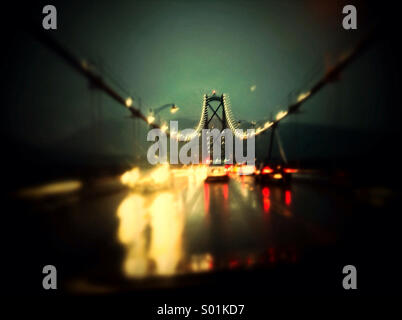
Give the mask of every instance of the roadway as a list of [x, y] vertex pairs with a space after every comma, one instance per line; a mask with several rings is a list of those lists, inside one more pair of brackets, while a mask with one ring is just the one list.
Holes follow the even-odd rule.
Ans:
[[[62, 275], [62, 287], [66, 292], [75, 293], [117, 292], [182, 285], [182, 280], [190, 287], [199, 282], [200, 277], [229, 274], [236, 271], [255, 276], [259, 272], [274, 273], [280, 270], [296, 270], [298, 277], [310, 269], [323, 261], [332, 267], [321, 269], [322, 273], [317, 279], [331, 279], [329, 291], [333, 289], [334, 281], [342, 278], [339, 268], [351, 261], [347, 260], [361, 241], [347, 244], [352, 238], [347, 222], [356, 209], [355, 201], [337, 188], [321, 184], [302, 183], [295, 179], [290, 186], [256, 184], [252, 176], [232, 176], [228, 182], [204, 183], [205, 173], [202, 168], [170, 169], [163, 166], [153, 170], [144, 171], [134, 169], [120, 177], [105, 178], [90, 182], [68, 181], [23, 190], [18, 193], [15, 211], [24, 212], [26, 224], [19, 229], [31, 241], [14, 240], [21, 247], [13, 253], [30, 256], [32, 264], [50, 263], [59, 267]], [[277, 286], [287, 282], [278, 280]], [[173, 285], [168, 279], [176, 279]], [[303, 285], [292, 282], [292, 286]]]

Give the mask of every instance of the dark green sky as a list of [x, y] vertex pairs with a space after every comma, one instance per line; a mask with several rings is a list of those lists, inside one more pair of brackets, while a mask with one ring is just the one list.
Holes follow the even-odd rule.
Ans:
[[[355, 44], [378, 19], [366, 5], [358, 3], [358, 31], [346, 31], [342, 29], [342, 2], [312, 0], [306, 1], [115, 1], [54, 1], [58, 10], [58, 30], [52, 34], [80, 57], [89, 59], [109, 70], [137, 97], [141, 97], [144, 109], [155, 108], [166, 103], [174, 102], [181, 107], [177, 117], [196, 119], [201, 111], [202, 94], [215, 90], [229, 94], [235, 116], [240, 119], [253, 120], [265, 119], [289, 101], [289, 93], [293, 92], [291, 99], [307, 89], [312, 80], [316, 80], [325, 69], [325, 65], [335, 61], [340, 54]], [[3, 128], [10, 134], [36, 144], [61, 140], [93, 122], [91, 99], [97, 99], [98, 95], [89, 93], [88, 83], [45, 48], [25, 35], [17, 34], [8, 53], [11, 60], [3, 62], [3, 67], [13, 75], [7, 85], [7, 102], [4, 107]], [[297, 121], [375, 130], [378, 126], [393, 130], [397, 125], [392, 108], [399, 82], [396, 72], [390, 66], [395, 54], [381, 41], [344, 73], [341, 80], [323, 91], [303, 107], [305, 113], [296, 116]], [[106, 97], [101, 96], [103, 121], [123, 121], [128, 112]]]

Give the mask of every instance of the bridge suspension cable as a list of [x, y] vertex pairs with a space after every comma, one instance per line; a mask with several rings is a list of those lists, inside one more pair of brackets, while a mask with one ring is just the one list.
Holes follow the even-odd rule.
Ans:
[[[140, 110], [134, 106], [134, 102], [132, 96], [124, 97], [114, 89], [90, 66], [86, 60], [79, 59], [47, 33], [39, 28], [30, 28], [29, 30], [35, 37], [39, 41], [54, 52], [66, 62], [89, 80], [94, 86], [103, 91], [118, 103], [126, 108], [130, 111], [132, 116], [140, 119], [146, 122], [152, 128], [157, 128], [162, 130], [168, 135], [182, 141], [187, 141], [196, 137], [204, 127], [208, 117], [207, 110], [207, 96], [204, 94], [200, 119], [197, 126], [191, 134], [183, 135], [179, 132], [170, 132], [167, 125], [165, 123], [161, 125], [153, 122], [155, 119], [144, 115]], [[243, 139], [247, 139], [261, 134], [271, 128], [275, 128], [281, 121], [290, 115], [297, 112], [304, 103], [328, 84], [334, 80], [349, 64], [369, 48], [375, 38], [375, 32], [373, 32], [361, 41], [346, 55], [341, 56], [337, 64], [331, 68], [307, 91], [298, 95], [297, 99], [278, 113], [273, 121], [267, 121], [256, 128], [254, 132], [241, 133], [239, 129], [238, 123], [233, 115], [230, 104], [230, 100], [228, 94], [223, 94], [223, 107], [226, 118], [226, 122], [236, 137]]]
[[[361, 41], [350, 51], [345, 55], [341, 55], [337, 64], [330, 68], [317, 82], [313, 84], [310, 90], [300, 93], [297, 97], [296, 101], [290, 104], [281, 111], [278, 112], [274, 120], [275, 121], [268, 121], [256, 128], [255, 135], [259, 135], [269, 129], [275, 127], [283, 120], [290, 115], [298, 112], [301, 106], [314, 95], [322, 89], [328, 84], [334, 81], [338, 76], [351, 62], [357, 58], [370, 47], [376, 38], [378, 30], [377, 28]], [[242, 138], [249, 138], [245, 136]]]
[[[252, 138], [261, 134], [270, 129], [277, 127], [279, 123], [290, 115], [298, 112], [301, 106], [314, 95], [322, 89], [328, 84], [334, 81], [343, 70], [354, 60], [370, 47], [370, 46], [375, 39], [375, 32], [372, 32], [355, 46], [348, 54], [340, 56], [337, 64], [327, 70], [327, 71], [317, 82], [313, 84], [310, 90], [300, 93], [294, 102], [290, 104], [277, 113], [273, 121], [267, 121], [256, 128], [254, 132], [244, 132], [239, 130], [238, 123], [233, 115], [231, 108], [229, 96], [227, 94], [223, 94], [224, 110], [226, 117], [227, 124], [237, 138], [244, 139]], [[200, 121], [201, 122], [205, 106], [205, 96], [204, 94], [203, 112]], [[198, 133], [203, 128], [198, 126], [195, 131]], [[195, 137], [195, 136], [188, 136], [189, 140]]]

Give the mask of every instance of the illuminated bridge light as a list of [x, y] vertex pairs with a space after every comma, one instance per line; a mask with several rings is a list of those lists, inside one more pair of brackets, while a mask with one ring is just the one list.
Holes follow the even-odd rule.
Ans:
[[193, 139], [194, 137], [195, 139], [196, 134], [192, 133], [192, 134], [187, 135], [184, 137], [185, 141], [189, 141]]
[[297, 101], [298, 102], [300, 102], [304, 100], [310, 95], [310, 91], [309, 91], [305, 93], [302, 93], [298, 96]]
[[276, 120], [278, 121], [285, 117], [286, 116], [288, 112], [286, 111], [280, 111], [276, 116]]
[[132, 98], [130, 97], [128, 97], [125, 101], [126, 108], [127, 106], [128, 108], [132, 106], [133, 102]]
[[161, 131], [166, 132], [168, 128], [167, 124], [164, 123], [161, 127]]
[[264, 124], [264, 128], [266, 129], [272, 126], [273, 124], [274, 123], [269, 121]]
[[149, 115], [147, 118], [147, 122], [150, 124], [152, 124], [154, 122], [155, 118], [153, 115]]

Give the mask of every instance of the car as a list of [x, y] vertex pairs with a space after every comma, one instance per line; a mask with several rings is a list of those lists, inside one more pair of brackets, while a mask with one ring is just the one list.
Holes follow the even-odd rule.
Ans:
[[291, 180], [292, 174], [293, 173], [297, 172], [297, 169], [289, 168], [281, 164], [271, 165], [261, 164], [260, 168], [261, 169], [257, 170], [256, 177], [257, 181], [264, 183], [274, 183], [289, 184]]
[[254, 175], [256, 170], [256, 169], [255, 165], [241, 164], [235, 164], [230, 167], [230, 172], [239, 175]]
[[244, 164], [240, 166], [237, 173], [239, 174], [237, 175], [254, 175], [256, 170], [256, 169], [255, 165], [252, 165]]
[[225, 166], [220, 164], [212, 164], [208, 166], [207, 171], [207, 176], [206, 180], [207, 182], [214, 181], [228, 181], [229, 179], [229, 173]]

